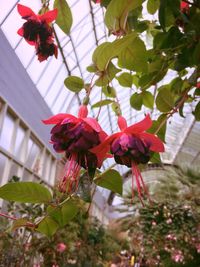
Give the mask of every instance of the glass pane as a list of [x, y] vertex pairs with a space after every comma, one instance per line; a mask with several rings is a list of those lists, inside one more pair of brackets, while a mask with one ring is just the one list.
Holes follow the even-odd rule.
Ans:
[[40, 155], [39, 155], [35, 162], [34, 166], [33, 167], [33, 171], [38, 174], [42, 172], [40, 171], [41, 169], [41, 160]]
[[32, 179], [32, 175], [29, 171], [25, 169], [23, 173], [23, 179], [22, 177], [23, 181], [31, 181]]
[[6, 161], [7, 158], [1, 153], [0, 154], [0, 184], [1, 182], [2, 176], [3, 174]]
[[44, 170], [43, 179], [47, 181], [51, 178], [49, 177], [50, 175], [51, 161], [51, 157], [49, 154], [46, 158], [46, 162]]
[[12, 162], [12, 163], [9, 174], [8, 179], [9, 180], [14, 176], [18, 176], [18, 173], [19, 165], [18, 165], [14, 162]]
[[37, 156], [39, 156], [39, 154], [41, 151], [40, 147], [30, 139], [28, 143], [28, 157], [26, 162], [26, 166], [30, 168], [33, 168], [33, 163], [34, 165]]
[[23, 148], [22, 144], [23, 146], [23, 143], [25, 135], [25, 131], [20, 125], [17, 130], [16, 140], [15, 144], [14, 155], [19, 159], [21, 159], [21, 155], [20, 154], [22, 148]]
[[55, 181], [55, 175], [56, 167], [56, 163], [54, 159], [52, 158], [51, 168], [49, 180], [49, 182], [48, 180], [49, 184], [54, 185]]
[[14, 127], [14, 122], [15, 122], [13, 117], [8, 114], [5, 117], [3, 125], [3, 127], [2, 131], [0, 135], [0, 145], [5, 149], [9, 151], [10, 150], [10, 146], [13, 133]]

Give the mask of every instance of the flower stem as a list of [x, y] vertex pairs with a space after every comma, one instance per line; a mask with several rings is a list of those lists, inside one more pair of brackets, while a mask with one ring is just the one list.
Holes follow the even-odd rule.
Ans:
[[0, 216], [13, 220], [17, 220], [18, 218], [8, 215], [9, 214], [0, 213]]

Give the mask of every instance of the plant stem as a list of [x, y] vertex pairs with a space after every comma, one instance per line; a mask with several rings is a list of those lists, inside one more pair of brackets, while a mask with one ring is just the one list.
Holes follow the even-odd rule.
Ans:
[[13, 220], [17, 220], [18, 218], [8, 215], [9, 214], [0, 213], [0, 216]]

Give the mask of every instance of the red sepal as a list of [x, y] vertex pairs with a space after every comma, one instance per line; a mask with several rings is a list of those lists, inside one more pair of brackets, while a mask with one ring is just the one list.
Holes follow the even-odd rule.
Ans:
[[40, 20], [42, 21], [46, 21], [47, 23], [54, 22], [52, 21], [56, 20], [58, 14], [58, 10], [56, 9], [49, 11], [45, 13], [44, 14], [39, 16]]
[[24, 30], [22, 26], [17, 32], [17, 34], [18, 34], [23, 37], [24, 33]]
[[38, 18], [38, 16], [34, 13], [32, 9], [23, 5], [19, 4], [18, 3], [17, 8], [18, 12], [22, 17], [26, 19], [26, 18], [33, 17]]
[[61, 114], [58, 114], [49, 118], [50, 119], [43, 120], [41, 121], [45, 124], [57, 124], [62, 123], [65, 119], [69, 119], [68, 118], [77, 120], [77, 118], [72, 115], [63, 113], [59, 113]]
[[81, 119], [85, 122], [97, 132], [101, 132], [102, 130], [99, 124], [96, 120], [97, 119], [91, 118], [83, 118]]
[[151, 127], [152, 125], [152, 121], [149, 114], [143, 119], [143, 120], [131, 126], [127, 127], [124, 131], [125, 133], [134, 134], [140, 133], [145, 131]]
[[116, 133], [106, 138], [102, 143], [95, 147], [89, 150], [93, 153], [97, 154], [102, 152], [103, 150], [105, 154], [106, 153], [110, 150], [110, 145], [114, 139], [118, 137], [124, 133], [118, 132], [120, 133]]
[[164, 152], [165, 150], [163, 142], [156, 136], [150, 133], [144, 132], [140, 134], [139, 133], [139, 138], [140, 138], [146, 142], [148, 144], [150, 144], [150, 148], [148, 148], [152, 151], [157, 152]]

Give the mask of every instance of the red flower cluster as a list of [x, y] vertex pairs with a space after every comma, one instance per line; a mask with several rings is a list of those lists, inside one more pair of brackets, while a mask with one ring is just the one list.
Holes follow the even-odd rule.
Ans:
[[53, 30], [50, 24], [50, 23], [56, 19], [57, 15], [57, 9], [55, 9], [51, 11], [49, 11], [42, 15], [37, 15], [28, 7], [18, 4], [17, 7], [19, 13], [26, 21], [23, 25], [18, 31], [19, 35], [25, 38], [25, 39], [30, 45], [34, 45], [36, 50], [36, 54], [38, 55], [38, 60], [41, 62], [45, 60], [50, 56], [55, 55], [56, 59], [57, 57], [57, 47], [54, 43], [54, 39]]
[[101, 166], [104, 159], [109, 156], [108, 152], [110, 151], [117, 163], [132, 168], [132, 193], [134, 193], [134, 176], [136, 183], [139, 197], [142, 203], [142, 194], [146, 192], [148, 194], [146, 187], [137, 164], [146, 164], [150, 159], [150, 152], [164, 152], [164, 146], [161, 140], [154, 135], [146, 132], [152, 125], [152, 121], [149, 115], [148, 115], [140, 122], [128, 127], [125, 119], [121, 116], [118, 117], [118, 125], [121, 131], [108, 136], [101, 128], [97, 121], [92, 118], [87, 118], [87, 107], [81, 105], [78, 118], [75, 117], [69, 114], [59, 114], [43, 121], [46, 124], [56, 124], [51, 131], [51, 142], [56, 152], [65, 152], [68, 161], [66, 165], [66, 170], [65, 175], [60, 184], [60, 191], [65, 192], [66, 190], [71, 193], [74, 182], [77, 189], [79, 179], [76, 178], [79, 176], [80, 168], [82, 167], [89, 171], [87, 173], [94, 175], [96, 168]]

